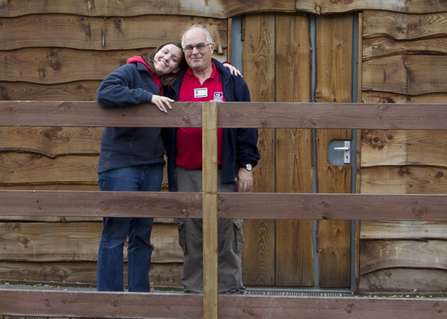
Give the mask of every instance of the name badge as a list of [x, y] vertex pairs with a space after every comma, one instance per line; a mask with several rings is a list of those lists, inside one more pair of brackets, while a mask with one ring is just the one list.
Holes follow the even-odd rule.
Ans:
[[207, 92], [207, 88], [196, 88], [198, 89], [194, 89], [194, 97], [197, 98], [204, 98], [208, 96]]

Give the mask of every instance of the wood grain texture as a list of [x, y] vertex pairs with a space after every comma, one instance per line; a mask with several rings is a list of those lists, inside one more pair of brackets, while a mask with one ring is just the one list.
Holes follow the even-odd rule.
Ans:
[[[97, 317], [119, 317], [148, 318], [147, 308], [151, 308], [150, 318], [167, 318], [178, 317], [203, 318], [201, 307], [202, 295], [159, 293], [144, 294], [85, 292], [31, 291], [26, 293], [26, 299], [21, 298], [24, 293], [19, 289], [8, 289], [0, 292], [0, 305], [6, 315], [36, 315], [74, 317], [89, 317], [93, 311]], [[435, 298], [411, 298], [335, 297], [331, 298], [323, 297], [302, 297], [292, 298], [288, 296], [229, 296], [223, 295], [219, 297], [221, 308], [218, 318], [227, 319], [239, 319], [256, 317], [285, 318], [296, 318], [296, 309], [305, 314], [308, 319], [339, 319], [349, 317], [353, 319], [371, 319], [379, 317], [385, 319], [391, 319], [397, 316], [410, 319], [429, 318], [443, 318], [447, 307], [447, 300], [443, 297]], [[140, 307], [143, 303], [147, 307]]]
[[202, 148], [202, 183], [203, 193], [202, 197], [203, 223], [203, 304], [204, 318], [218, 319], [219, 306], [218, 293], [219, 295], [218, 266], [218, 214], [217, 191], [218, 187], [217, 160], [218, 145], [217, 136], [217, 102], [209, 102], [203, 104], [202, 113]]
[[424, 239], [438, 239], [447, 240], [447, 232], [445, 231], [447, 226], [446, 222], [430, 221], [361, 221], [361, 239], [385, 239], [389, 240], [394, 239], [411, 239], [415, 240]]
[[[0, 76], [0, 81], [16, 82], [21, 81], [42, 84], [65, 83], [79, 81], [100, 81], [113, 71], [125, 63], [128, 58], [139, 55], [145, 55], [150, 53], [157, 46], [154, 44], [147, 48], [128, 50], [104, 51], [82, 50], [75, 50], [70, 48], [58, 47], [48, 47], [48, 44], [42, 44], [42, 47], [28, 47], [11, 51], [0, 51], [2, 72]], [[76, 90], [86, 90], [80, 87]]]
[[363, 275], [361, 278], [360, 285], [360, 292], [365, 293], [370, 293], [393, 292], [397, 293], [401, 292], [410, 293], [421, 293], [425, 292], [432, 293], [443, 293], [447, 284], [447, 273], [445, 270], [435, 269], [419, 269], [397, 268], [380, 270]]
[[418, 166], [383, 166], [379, 167], [362, 168], [361, 190], [363, 194], [444, 194], [447, 186], [447, 169], [440, 167]]
[[318, 47], [317, 56], [316, 75], [315, 102], [352, 102], [351, 97], [351, 73], [352, 67], [351, 63], [352, 55], [352, 36], [353, 16], [350, 14], [335, 16], [322, 16], [317, 18], [316, 23], [317, 32], [316, 41], [316, 46]]
[[286, 318], [288, 319], [297, 318], [297, 308], [301, 316], [305, 316], [306, 319], [340, 319], [348, 317], [354, 319], [378, 319], [376, 318], [389, 319], [399, 317], [403, 317], [411, 319], [428, 318], [442, 318], [447, 307], [447, 303], [443, 298], [435, 299], [399, 298], [394, 299], [388, 298], [380, 298], [366, 297], [362, 298], [350, 297], [302, 297], [294, 298], [289, 296], [267, 297], [261, 297], [255, 296], [231, 298], [230, 296], [221, 296], [221, 318], [242, 318], [246, 319], [255, 317], [280, 318]]
[[361, 166], [366, 167], [377, 166], [422, 165], [443, 167], [447, 167], [447, 131], [405, 130], [362, 130], [362, 157]]
[[361, 102], [364, 103], [425, 103], [423, 104], [444, 103], [447, 99], [447, 93], [440, 93], [426, 94], [419, 96], [412, 96], [408, 95], [385, 92], [363, 91], [361, 95]]
[[4, 185], [0, 185], [0, 190], [46, 190], [59, 191], [57, 190], [66, 191], [99, 191], [99, 187], [97, 183], [79, 183], [71, 182], [68, 184], [58, 184], [60, 183], [42, 185], [38, 182], [34, 183], [30, 183], [26, 182], [22, 184]]
[[[87, 292], [27, 291], [25, 301], [23, 297], [23, 291], [16, 289], [0, 290], [0, 307], [6, 315], [36, 315], [74, 317], [89, 317], [94, 310], [95, 316], [102, 317], [119, 317], [148, 318], [147, 308], [151, 309], [150, 317], [157, 318], [188, 317], [193, 318], [204, 318], [201, 309], [202, 296], [187, 294], [143, 294]], [[223, 319], [239, 319], [256, 317], [287, 318], [296, 318], [296, 309], [305, 314], [307, 319], [339, 319], [349, 317], [355, 319], [371, 319], [379, 317], [385, 319], [404, 317], [409, 319], [428, 318], [442, 318], [447, 308], [447, 300], [442, 297], [434, 299], [407, 298], [339, 297], [304, 297], [292, 298], [288, 296], [233, 296], [221, 295], [219, 299], [221, 307], [219, 317]], [[140, 307], [143, 303], [147, 307]]]
[[400, 1], [378, 0], [371, 1], [365, 0], [356, 1], [348, 0], [333, 1], [319, 0], [299, 0], [295, 2], [297, 10], [319, 14], [326, 14], [347, 12], [351, 11], [374, 10], [382, 10], [409, 13], [421, 13], [440, 12], [447, 11], [447, 5], [442, 1], [436, 0], [429, 3], [423, 0], [410, 1], [404, 2]]
[[[441, 130], [445, 129], [447, 114], [447, 109], [444, 104], [419, 103], [409, 104], [393, 104], [385, 103], [375, 104], [353, 103], [308, 103], [254, 102], [248, 103], [232, 102], [218, 103], [218, 127], [285, 128], [306, 128], [355, 129], [384, 129]], [[189, 102], [175, 102], [173, 110], [166, 114], [160, 112], [151, 104], [142, 104], [138, 106], [110, 108], [102, 108], [96, 102], [86, 101], [70, 101], [66, 102], [48, 101], [0, 101], [0, 126], [6, 126], [17, 125], [21, 126], [102, 127], [106, 126], [127, 127], [201, 127], [201, 104]], [[261, 138], [257, 148], [267, 148], [274, 144], [274, 137]], [[271, 154], [271, 158], [264, 156], [269, 162], [275, 158]], [[265, 134], [260, 129], [260, 135]], [[267, 176], [273, 178], [273, 174]], [[85, 114], [91, 115], [86, 118]]]
[[418, 10], [417, 14], [399, 13], [393, 12], [368, 10], [363, 13], [363, 29], [362, 33], [364, 38], [383, 36], [388, 36], [400, 40], [418, 39], [421, 38], [445, 36], [447, 23], [447, 12], [428, 14], [418, 14], [423, 12]]
[[[64, 223], [69, 222], [95, 222], [93, 221], [99, 222], [103, 220], [102, 217], [87, 217], [83, 216], [79, 217], [63, 216], [32, 216], [34, 215], [28, 216], [14, 216], [0, 215], [0, 221], [26, 222], [60, 222]], [[99, 191], [99, 189], [95, 189], [95, 191]]]
[[219, 218], [236, 218], [253, 219], [257, 218], [270, 219], [310, 219], [333, 220], [429, 220], [447, 221], [445, 210], [446, 195], [439, 194], [435, 195], [390, 195], [368, 194], [345, 194], [341, 193], [331, 194], [283, 194], [277, 193], [245, 194], [237, 193], [233, 194], [221, 193], [219, 197]]
[[[360, 263], [359, 250], [361, 223], [360, 221], [355, 221], [355, 232], [353, 252], [354, 252], [353, 269], [351, 269], [355, 282], [351, 282], [351, 287], [353, 287], [355, 293], [359, 293], [360, 275]], [[358, 31], [357, 40], [359, 44], [357, 50], [357, 73], [353, 72], [353, 74], [357, 76], [357, 91], [353, 97], [353, 101], [357, 102], [361, 101], [362, 93], [361, 89], [362, 85], [361, 78], [362, 80], [363, 65], [362, 54], [363, 40], [362, 33]], [[362, 191], [360, 190], [361, 172], [360, 167], [361, 155], [361, 131], [357, 130], [357, 132], [353, 132], [353, 137], [356, 138], [356, 142], [355, 149], [356, 159], [355, 163], [357, 168], [353, 173], [355, 176], [355, 193], [358, 194]], [[354, 27], [361, 31], [363, 23], [363, 14], [361, 11], [357, 16], [357, 27], [354, 23]]]
[[[446, 13], [420, 14], [411, 14], [371, 11], [365, 11], [362, 30], [363, 40], [363, 52], [362, 101], [368, 103], [380, 101], [384, 103], [443, 103], [446, 95], [444, 82], [446, 46], [445, 37]], [[446, 226], [445, 222], [417, 221], [380, 221], [361, 221], [361, 238], [360, 245], [363, 250], [376, 249], [379, 260], [373, 262], [367, 257], [361, 256], [360, 267], [363, 273], [361, 277], [360, 291], [440, 291], [439, 287], [445, 287], [445, 270], [439, 270], [434, 260], [442, 262], [445, 253], [442, 248]], [[444, 131], [406, 130], [362, 130], [361, 161], [361, 193], [416, 194], [445, 193], [447, 186], [444, 179], [446, 161], [444, 152]], [[370, 273], [365, 274], [365, 269], [369, 269]]]
[[[125, 63], [131, 57], [150, 54], [160, 43], [148, 42], [143, 48], [123, 50], [124, 49], [98, 51], [90, 50], [76, 50], [71, 48], [57, 47], [48, 47], [44, 44], [40, 47], [28, 47], [11, 51], [0, 51], [0, 66], [2, 70], [0, 77], [2, 88], [1, 97], [5, 100], [12, 100], [11, 97], [15, 92], [4, 91], [15, 82], [27, 82], [17, 84], [11, 87], [25, 95], [20, 99], [25, 100], [25, 96], [29, 94], [35, 94], [37, 98], [26, 98], [30, 100], [57, 100], [61, 101], [80, 100], [96, 100], [96, 91], [99, 81], [103, 80], [106, 76]], [[221, 61], [226, 61], [226, 52], [216, 53], [212, 56]], [[81, 96], [88, 93], [93, 94], [93, 98]], [[45, 84], [46, 91], [42, 92], [43, 88], [37, 84]], [[68, 98], [79, 94], [80, 98]], [[42, 98], [42, 93], [49, 97]], [[54, 99], [59, 94], [62, 98]]]
[[[125, 17], [120, 16], [107, 18], [101, 17], [88, 17], [82, 16], [53, 14], [55, 15], [29, 15], [21, 17], [0, 19], [2, 29], [8, 29], [13, 31], [0, 33], [0, 50], [10, 50], [34, 47], [57, 47], [87, 50], [115, 50], [148, 48], [153, 48], [167, 41], [175, 39], [180, 40], [184, 31], [191, 25], [199, 22], [208, 28], [217, 47], [227, 48], [227, 19], [199, 18], [180, 16], [158, 15]], [[39, 36], [45, 33], [45, 37]]]
[[[0, 221], [16, 221], [21, 222], [25, 221], [30, 222], [28, 221], [35, 222], [60, 222], [64, 223], [73, 222], [100, 222], [104, 219], [101, 217], [77, 216], [62, 216], [58, 217], [54, 216], [32, 216], [34, 215], [26, 216], [8, 216], [0, 215]], [[154, 219], [154, 223], [168, 224], [172, 224], [174, 222], [173, 218], [168, 218], [158, 217]], [[95, 189], [91, 191], [99, 191], [99, 189]]]
[[277, 253], [276, 260], [276, 285], [284, 287], [313, 287], [315, 284], [313, 264], [314, 263], [312, 236], [313, 224], [311, 220], [278, 220], [276, 223], [276, 249]]
[[[311, 56], [310, 58], [311, 48], [309, 36], [310, 24], [308, 16], [304, 14], [296, 15], [281, 14], [276, 16], [276, 32], [277, 36], [276, 57], [276, 100], [283, 102], [311, 101]], [[276, 220], [276, 286], [314, 286], [312, 221], [290, 220]], [[312, 193], [312, 160], [313, 142], [311, 130], [293, 129], [276, 129], [276, 191], [283, 193]]]
[[31, 215], [40, 216], [52, 216], [117, 217], [134, 217], [189, 218], [202, 218], [202, 193], [193, 193], [183, 192], [179, 193], [159, 192], [95, 192], [51, 191], [0, 191], [2, 215], [17, 216]]
[[0, 16], [7, 17], [12, 17], [37, 13], [58, 13], [75, 14], [85, 16], [133, 16], [153, 14], [160, 15], [189, 15], [220, 18], [228, 18], [236, 15], [262, 11], [291, 12], [295, 12], [295, 1], [285, 0], [253, 1], [255, 0], [243, 1], [238, 0], [229, 2], [216, 0], [201, 1], [177, 0], [167, 2], [160, 0], [129, 0], [124, 3], [120, 1], [94, 0], [79, 0], [66, 3], [55, 0], [32, 0], [27, 2], [26, 5], [20, 0], [9, 0], [8, 4], [0, 7]]
[[[1, 245], [2, 253], [0, 257], [2, 261], [53, 262], [67, 262], [96, 261], [99, 244], [102, 228], [102, 222], [66, 223], [35, 223], [18, 222], [14, 223], [1, 223], [0, 232], [2, 240]], [[183, 255], [181, 249], [178, 244], [178, 236], [176, 226], [169, 224], [155, 224], [152, 231], [151, 241], [154, 247], [152, 258], [153, 263], [173, 263], [171, 262], [180, 263], [183, 261]], [[127, 260], [127, 249], [124, 249], [124, 260]]]
[[432, 240], [420, 241], [404, 240], [394, 240], [390, 241], [382, 240], [363, 240], [360, 245], [360, 269], [362, 275], [370, 272], [388, 268], [399, 268], [403, 267], [412, 268], [424, 268], [447, 269], [447, 246], [443, 240]]
[[[316, 58], [316, 77], [315, 102], [351, 102], [352, 42], [352, 35], [353, 17], [350, 13], [339, 16], [330, 16], [318, 17], [316, 21], [316, 44], [318, 48]], [[350, 221], [319, 221], [317, 233], [317, 247], [319, 262], [320, 287], [349, 287], [351, 282], [350, 227]], [[346, 130], [316, 130], [316, 152], [317, 192], [322, 193], [350, 193], [351, 179], [351, 169], [350, 165], [338, 166], [330, 164], [328, 160], [328, 145], [333, 140], [352, 140], [351, 132]]]
[[363, 62], [363, 67], [362, 90], [367, 91], [377, 91], [411, 95], [419, 95], [433, 93], [446, 93], [447, 88], [445, 84], [447, 71], [447, 62], [445, 56], [421, 55], [399, 55], [379, 58]]
[[298, 128], [331, 129], [414, 129], [442, 130], [446, 128], [447, 108], [442, 104], [421, 103], [417, 104], [380, 104], [346, 103], [341, 102], [333, 103], [282, 103], [278, 102], [274, 103], [263, 102], [246, 104], [242, 103], [226, 102], [219, 110], [219, 126], [226, 127]]
[[197, 103], [184, 102], [175, 107], [167, 114], [160, 112], [152, 103], [147, 103], [135, 106], [109, 108], [101, 107], [97, 102], [83, 101], [0, 101], [0, 126], [9, 126], [13, 125], [26, 126], [50, 126], [63, 127], [67, 126], [84, 127], [97, 126], [102, 127], [106, 126], [117, 127], [201, 127], [201, 109], [202, 105]]
[[[318, 222], [317, 237], [317, 249], [319, 257], [320, 287], [350, 287], [350, 282], [351, 258], [350, 254], [351, 244], [351, 231], [350, 221], [327, 221], [323, 220]], [[317, 187], [319, 193], [351, 193], [351, 165], [336, 166], [329, 163], [328, 158], [328, 146], [331, 140], [351, 140], [352, 136], [351, 131], [343, 130], [318, 130], [316, 133], [316, 145]]]
[[[69, 287], [72, 284], [78, 284], [83, 287], [86, 285], [96, 286], [97, 267], [96, 262], [28, 262], [0, 261], [0, 274], [2, 281], [10, 284], [31, 283], [47, 284], [55, 286]], [[180, 278], [182, 269], [182, 263], [160, 263], [152, 262], [149, 276], [151, 284], [156, 287], [166, 287], [181, 288]], [[127, 263], [124, 263], [123, 277], [125, 286], [127, 283]]]
[[[199, 295], [171, 293], [152, 293], [148, 294], [138, 293], [131, 294], [127, 293], [110, 293], [85, 291], [81, 292], [55, 291], [35, 291], [13, 290], [0, 290], [0, 308], [5, 315], [25, 316], [56, 317], [78, 317], [91, 318], [93, 314], [98, 317], [111, 317], [154, 318], [167, 318], [178, 317], [203, 318], [203, 312], [202, 308], [203, 296]], [[148, 314], [148, 308], [150, 308], [150, 314]], [[19, 296], [25, 297], [23, 300]]]
[[0, 184], [9, 185], [16, 183], [38, 183], [42, 184], [71, 183], [71, 182], [92, 184], [97, 182], [97, 178], [96, 173], [99, 159], [95, 156], [62, 156], [52, 159], [39, 154], [27, 153], [20, 153], [8, 152], [6, 153], [0, 153]]
[[59, 155], [75, 154], [94, 155], [99, 155], [100, 151], [100, 144], [103, 128], [97, 127], [92, 128], [82, 127], [71, 128], [57, 127], [0, 127], [0, 152], [10, 151], [21, 152], [30, 152], [44, 155], [53, 158]]
[[[274, 101], [275, 97], [275, 35], [274, 28], [276, 20], [274, 14], [257, 14], [244, 17], [244, 43], [242, 57], [244, 68], [244, 78], [250, 89], [251, 100], [259, 102]], [[242, 251], [243, 261], [243, 279], [245, 285], [275, 285], [275, 222], [270, 220], [244, 221], [245, 244]], [[258, 148], [262, 159], [253, 170], [254, 178], [254, 184], [251, 192], [274, 192], [275, 186], [275, 131], [271, 129], [259, 129]], [[247, 127], [243, 125], [239, 127]]]
[[[276, 282], [278, 286], [314, 286], [313, 251], [313, 228], [312, 221], [282, 220], [276, 220]], [[312, 138], [312, 132], [309, 130], [302, 130], [291, 129], [287, 130], [277, 130], [276, 139], [277, 169], [277, 191], [283, 193], [312, 193], [312, 178], [313, 174], [312, 169], [312, 151], [313, 147]]]
[[[446, 200], [446, 195], [410, 195], [326, 194], [234, 193], [219, 193], [219, 218], [266, 219], [299, 219], [346, 220], [417, 220], [446, 221], [447, 217], [444, 212], [444, 207]], [[3, 216], [57, 216], [98, 217], [111, 216], [144, 217], [148, 216], [166, 218], [200, 218], [202, 213], [201, 205], [202, 197], [201, 193], [135, 192], [113, 192], [17, 191], [0, 191], [0, 211]]]
[[393, 55], [415, 54], [436, 55], [443, 55], [447, 54], [447, 38], [435, 38], [412, 40], [398, 40], [384, 36], [369, 38], [363, 40], [363, 54], [362, 58], [365, 60], [381, 57]]
[[50, 84], [38, 84], [23, 82], [0, 82], [0, 100], [5, 100], [9, 101], [18, 100], [43, 101], [96, 101], [96, 93], [100, 83], [99, 79], [98, 81], [77, 81], [68, 83]]
[[428, 3], [422, 0], [414, 0], [410, 2], [399, 2], [382, 0], [378, 1], [347, 1], [331, 2], [323, 0], [306, 0], [292, 1], [288, 0], [250, 1], [238, 1], [224, 2], [216, 0], [202, 1], [176, 0], [168, 3], [161, 1], [140, 0], [128, 1], [124, 3], [118, 1], [114, 2], [109, 2], [105, 0], [92, 0], [84, 1], [78, 0], [79, 4], [70, 4], [55, 0], [34, 0], [28, 1], [26, 6], [21, 0], [9, 0], [6, 5], [0, 7], [0, 17], [13, 17], [37, 13], [58, 13], [75, 14], [85, 16], [132, 16], [149, 14], [166, 15], [189, 15], [220, 18], [227, 18], [238, 15], [260, 12], [288, 12], [301, 11], [318, 14], [325, 14], [367, 10], [383, 10], [410, 13], [426, 13], [447, 11], [447, 6], [441, 1], [432, 1]]
[[271, 286], [275, 284], [275, 269], [274, 265], [275, 245], [275, 234], [274, 221], [266, 220], [254, 219], [256, 220], [244, 220], [244, 224], [243, 228], [245, 239], [245, 243], [242, 252], [243, 259], [242, 263], [243, 267], [243, 279], [244, 285], [267, 286]]

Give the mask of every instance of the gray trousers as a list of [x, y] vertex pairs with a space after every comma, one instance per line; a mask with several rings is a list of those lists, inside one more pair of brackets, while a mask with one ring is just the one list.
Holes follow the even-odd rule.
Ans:
[[[242, 281], [242, 267], [241, 250], [244, 243], [244, 239], [242, 229], [243, 219], [232, 220], [228, 219], [219, 219], [218, 224], [218, 275], [219, 293], [237, 294], [245, 291]], [[184, 257], [184, 263], [181, 278], [181, 282], [184, 287], [185, 292], [198, 293], [203, 293], [203, 256], [202, 219], [175, 219], [179, 234], [179, 243], [183, 251]], [[177, 166], [176, 170], [177, 176], [178, 190], [181, 192], [202, 192], [202, 170], [187, 170]], [[221, 172], [219, 169], [218, 176], [218, 192], [234, 192], [234, 185], [226, 184], [221, 184]]]

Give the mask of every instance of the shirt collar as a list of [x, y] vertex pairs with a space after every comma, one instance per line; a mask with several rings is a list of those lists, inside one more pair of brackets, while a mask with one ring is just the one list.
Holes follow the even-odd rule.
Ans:
[[[207, 79], [207, 81], [211, 79], [212, 80], [219, 80], [220, 73], [214, 63], [215, 62], [211, 62], [213, 69], [211, 76]], [[193, 72], [191, 68], [188, 68], [186, 72], [186, 75], [189, 76], [196, 77]]]

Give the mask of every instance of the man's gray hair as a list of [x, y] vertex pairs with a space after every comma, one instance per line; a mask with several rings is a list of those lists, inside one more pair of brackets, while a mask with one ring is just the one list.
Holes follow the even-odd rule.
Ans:
[[184, 47], [184, 37], [186, 33], [190, 30], [194, 28], [201, 28], [206, 34], [206, 36], [208, 43], [214, 43], [211, 35], [207, 28], [203, 26], [203, 25], [199, 23], [195, 23], [195, 24], [191, 26], [183, 33], [182, 40], [182, 47]]

